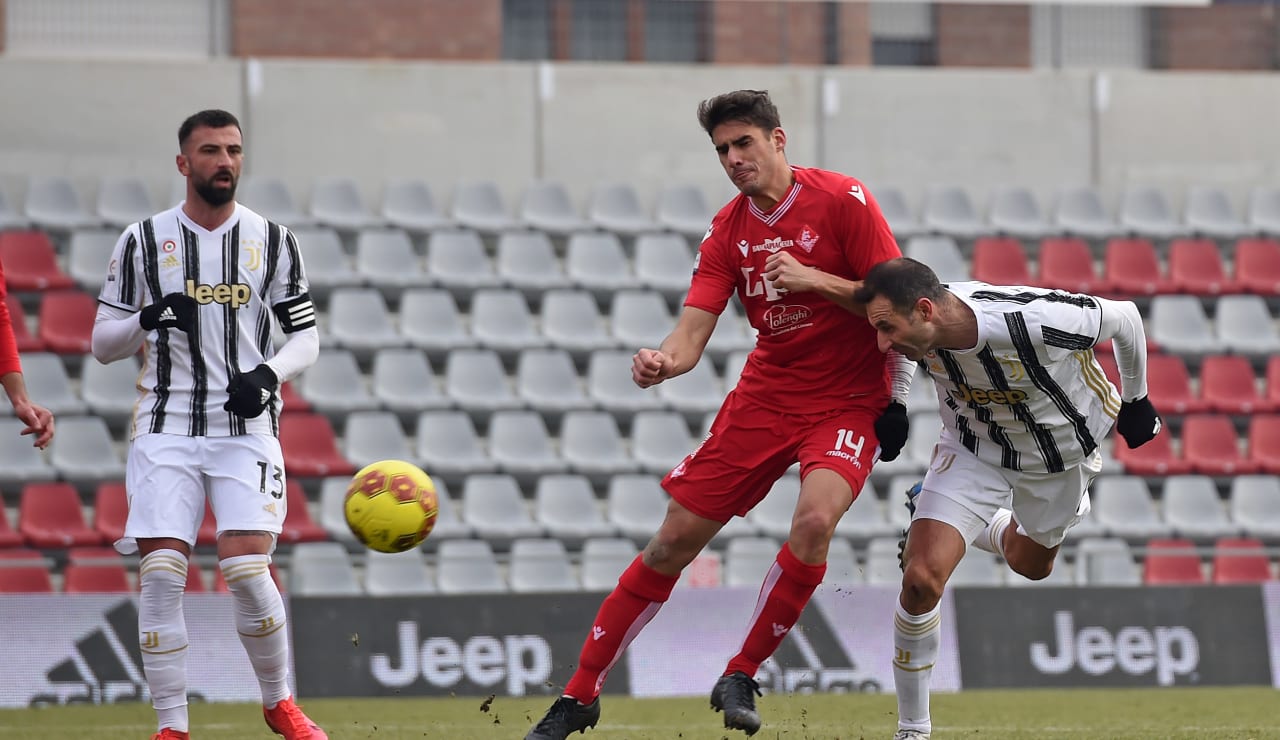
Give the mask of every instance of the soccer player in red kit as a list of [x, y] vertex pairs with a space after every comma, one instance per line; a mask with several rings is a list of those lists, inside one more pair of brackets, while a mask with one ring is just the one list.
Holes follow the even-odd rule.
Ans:
[[600, 711], [598, 696], [609, 669], [668, 598], [682, 571], [731, 517], [747, 515], [794, 462], [801, 465], [802, 486], [788, 538], [764, 582], [739, 653], [730, 660], [710, 695], [713, 708], [724, 711], [724, 726], [754, 734], [762, 724], [755, 707], [757, 668], [781, 643], [824, 576], [828, 546], [836, 524], [858, 494], [876, 459], [894, 459], [907, 439], [906, 395], [914, 365], [900, 356], [881, 353], [873, 331], [849, 298], [871, 266], [901, 254], [875, 201], [858, 180], [834, 172], [789, 166], [778, 112], [766, 92], [742, 90], [711, 98], [699, 104], [698, 120], [712, 140], [724, 169], [741, 193], [717, 213], [700, 246], [684, 308], [674, 329], [658, 349], [639, 349], [633, 360], [633, 381], [644, 388], [689, 371], [699, 359], [728, 300], [737, 293], [758, 336], [735, 389], [729, 393], [703, 442], [662, 480], [671, 500], [663, 524], [600, 607], [566, 690], [525, 740], [561, 740], [598, 722]]

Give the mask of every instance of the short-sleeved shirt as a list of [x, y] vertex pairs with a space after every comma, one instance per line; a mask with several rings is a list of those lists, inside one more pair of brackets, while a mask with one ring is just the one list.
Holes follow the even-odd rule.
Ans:
[[234, 373], [250, 371], [273, 355], [273, 314], [285, 334], [315, 326], [315, 315], [300, 251], [291, 231], [238, 204], [233, 215], [213, 232], [205, 229], [184, 215], [180, 205], [126, 228], [114, 248], [98, 301], [123, 310], [137, 311], [174, 292], [191, 296], [198, 303], [197, 330], [189, 334], [180, 330], [163, 328], [145, 333], [141, 376], [131, 435], [160, 432], [193, 436], [222, 436], [252, 433], [278, 435], [279, 397], [272, 398], [265, 413], [249, 420], [223, 410], [229, 381]]
[[685, 305], [720, 314], [735, 293], [741, 301], [748, 320], [757, 333], [756, 345], [748, 357], [736, 390], [765, 407], [804, 414], [844, 407], [852, 403], [883, 404], [889, 399], [884, 355], [877, 349], [876, 333], [867, 321], [814, 292], [793, 293], [777, 288], [762, 277], [767, 257], [783, 249], [802, 263], [847, 280], [861, 280], [873, 265], [902, 255], [874, 199], [857, 179], [825, 170], [794, 167], [795, 181], [784, 197], [770, 212], [761, 211], [745, 195], [738, 195], [715, 216], [701, 244]]

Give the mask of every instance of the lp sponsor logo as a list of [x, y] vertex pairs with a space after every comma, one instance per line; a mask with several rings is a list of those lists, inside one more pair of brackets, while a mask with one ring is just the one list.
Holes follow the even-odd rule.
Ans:
[[1055, 644], [1052, 648], [1041, 641], [1030, 645], [1030, 658], [1035, 668], [1044, 674], [1064, 674], [1077, 667], [1090, 676], [1101, 676], [1116, 670], [1135, 676], [1155, 673], [1156, 683], [1161, 686], [1171, 686], [1177, 676], [1192, 676], [1199, 664], [1200, 648], [1195, 634], [1188, 627], [1121, 627], [1114, 635], [1103, 627], [1089, 626], [1076, 630], [1072, 613], [1068, 611], [1058, 611], [1054, 613]]
[[524, 696], [530, 687], [543, 685], [549, 678], [551, 669], [551, 649], [545, 639], [536, 635], [474, 636], [461, 643], [449, 637], [432, 637], [420, 641], [418, 625], [415, 621], [399, 621], [397, 627], [400, 656], [397, 664], [393, 656], [381, 653], [370, 656], [370, 673], [383, 687], [398, 688], [409, 686], [420, 677], [433, 686], [447, 688], [466, 682], [479, 686], [493, 686], [505, 680], [508, 695]]

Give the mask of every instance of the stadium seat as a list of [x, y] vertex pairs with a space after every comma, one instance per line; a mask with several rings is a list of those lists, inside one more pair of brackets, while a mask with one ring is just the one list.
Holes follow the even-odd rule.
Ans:
[[109, 545], [102, 546], [80, 546], [68, 548], [65, 552], [66, 563], [73, 565], [124, 565], [123, 556], [113, 547]]
[[298, 392], [312, 410], [328, 415], [333, 418], [356, 411], [374, 409], [378, 403], [367, 387], [364, 376], [353, 353], [345, 349], [322, 349], [315, 363], [308, 368], [296, 380]]
[[25, 544], [23, 536], [12, 527], [6, 508], [0, 503], [0, 558], [6, 558], [6, 565], [9, 561], [8, 558], [12, 557], [11, 551], [23, 548]]
[[569, 288], [570, 282], [547, 234], [542, 232], [507, 232], [500, 236], [497, 243], [495, 261], [495, 272], [502, 282], [521, 292], [532, 305], [539, 305], [545, 291]]
[[580, 549], [586, 540], [593, 538], [612, 537], [617, 534], [616, 529], [605, 520], [602, 508], [594, 493], [591, 483], [585, 475], [577, 474], [542, 475], [536, 483], [533, 507], [533, 520], [545, 529], [549, 535], [563, 542], [571, 549]]
[[490, 544], [483, 540], [448, 540], [439, 545], [437, 557], [437, 584], [441, 594], [470, 594], [503, 593], [508, 592], [508, 585], [502, 574], [496, 557]]
[[719, 408], [725, 397], [726, 393], [712, 363], [705, 358], [687, 372], [659, 384], [655, 389], [658, 396], [671, 408], [685, 414], [688, 419], [695, 420]]
[[[859, 542], [866, 541], [875, 537], [888, 536], [899, 533], [902, 529], [887, 520], [885, 505], [872, 482], [868, 480], [857, 495], [849, 509], [836, 525], [835, 535]], [[892, 505], [898, 505], [899, 501], [895, 494]]]
[[1248, 460], [1257, 468], [1257, 472], [1275, 475], [1280, 475], [1280, 414], [1255, 415], [1250, 418], [1248, 432]]
[[1117, 438], [1112, 451], [1116, 460], [1128, 474], [1143, 476], [1159, 476], [1188, 474], [1193, 471], [1191, 464], [1175, 451], [1172, 439], [1172, 431], [1166, 428], [1152, 440], [1135, 449], [1130, 449], [1122, 439]]
[[[61, 270], [53, 243], [45, 233], [40, 231], [0, 231], [0, 262], [3, 266], [3, 275], [8, 291], [13, 293], [71, 289], [76, 287], [75, 281]], [[98, 267], [105, 277], [107, 265], [105, 261]]]
[[361, 280], [378, 289], [390, 303], [395, 303], [403, 291], [414, 288], [426, 287], [432, 283], [432, 277], [427, 274], [423, 260], [417, 252], [407, 232], [399, 229], [363, 229], [356, 234], [354, 265], [355, 271]]
[[431, 409], [448, 407], [449, 402], [441, 389], [433, 368], [425, 353], [417, 349], [389, 348], [377, 351], [374, 355], [371, 374], [372, 393], [375, 400], [382, 407], [400, 416], [402, 422], [414, 421], [420, 412]]
[[481, 347], [495, 350], [504, 360], [511, 361], [522, 351], [547, 345], [545, 337], [539, 330], [534, 316], [525, 298], [519, 291], [512, 289], [483, 289], [473, 295], [470, 314], [472, 335]]
[[898, 188], [891, 186], [879, 186], [871, 189], [874, 198], [880, 207], [882, 214], [899, 242], [915, 237], [925, 231], [924, 227], [915, 216], [905, 194]]
[[1265, 397], [1268, 403], [1280, 409], [1280, 356], [1273, 356], [1267, 360], [1265, 380], [1266, 388]]
[[617, 291], [641, 286], [635, 275], [632, 262], [624, 251], [621, 241], [616, 234], [609, 232], [572, 233], [566, 246], [565, 267], [566, 274], [572, 285], [579, 289], [590, 291], [597, 301], [604, 303]]
[[497, 465], [488, 455], [471, 415], [464, 411], [452, 410], [433, 410], [424, 412], [417, 417], [415, 457], [432, 476], [441, 476], [458, 480], [470, 473], [494, 472]]
[[1184, 539], [1152, 539], [1147, 541], [1143, 570], [1143, 584], [1148, 585], [1193, 585], [1205, 583], [1205, 579], [1200, 558], [1192, 542]]
[[582, 549], [580, 574], [583, 588], [588, 591], [610, 591], [615, 587], [620, 576], [635, 559], [639, 552], [635, 543], [628, 539], [619, 537], [591, 538], [585, 542]]
[[[749, 355], [749, 350], [735, 350], [727, 355], [722, 364], [722, 383], [727, 393], [736, 387]], [[932, 385], [929, 390], [932, 392]]]
[[381, 217], [393, 226], [417, 233], [432, 231], [450, 226], [452, 222], [440, 209], [429, 185], [421, 179], [403, 178], [389, 181], [384, 188], [380, 211]]
[[436, 286], [448, 289], [461, 305], [469, 307], [470, 297], [478, 289], [501, 287], [501, 283], [494, 266], [486, 252], [483, 240], [476, 231], [435, 231], [429, 235], [426, 245], [426, 273], [434, 279]]
[[665, 405], [653, 389], [641, 389], [631, 379], [632, 351], [624, 350], [599, 350], [591, 353], [588, 362], [586, 380], [588, 397], [601, 407], [618, 416], [625, 423], [636, 411], [662, 409]]
[[450, 492], [449, 487], [444, 478], [433, 475], [432, 479], [435, 486], [438, 509], [435, 524], [430, 536], [420, 547], [425, 550], [435, 550], [439, 542], [446, 540], [471, 537], [473, 533], [471, 527], [462, 521], [459, 511], [459, 506]]
[[123, 479], [125, 472], [124, 461], [116, 446], [105, 421], [95, 416], [60, 417], [57, 421], [57, 442], [50, 446], [48, 453], [49, 462], [58, 473], [60, 479], [71, 482], [81, 487], [96, 485], [100, 480]]
[[122, 561], [114, 565], [94, 564], [89, 565], [71, 564], [65, 567], [63, 573], [63, 592], [68, 594], [77, 593], [127, 593], [133, 590], [128, 573]]
[[1263, 297], [1254, 295], [1226, 295], [1218, 298], [1214, 315], [1214, 324], [1219, 341], [1225, 350], [1235, 353], [1259, 357], [1269, 357], [1280, 352], [1280, 333]]
[[27, 187], [25, 209], [26, 218], [37, 227], [47, 231], [69, 232], [75, 229], [100, 225], [101, 221], [87, 210], [76, 189], [69, 179], [60, 176], [30, 177]]
[[1153, 242], [1144, 238], [1113, 238], [1106, 242], [1104, 260], [1103, 277], [1112, 290], [1127, 297], [1146, 296], [1174, 292], [1175, 285], [1164, 276]]
[[1237, 476], [1230, 481], [1229, 507], [1232, 521], [1243, 530], [1246, 536], [1267, 539], [1280, 538], [1280, 508], [1277, 504], [1280, 500], [1280, 479], [1273, 475]]
[[1096, 479], [1090, 491], [1092, 506], [1097, 521], [1110, 536], [1139, 539], [1166, 536], [1170, 529], [1160, 517], [1158, 509], [1146, 481], [1135, 475], [1104, 475]]
[[1252, 366], [1247, 359], [1238, 355], [1213, 355], [1205, 358], [1201, 365], [1200, 376], [1201, 396], [1210, 411], [1229, 414], [1246, 414], [1275, 411], [1277, 406], [1258, 392], [1257, 379]]
[[341, 542], [352, 547], [357, 541], [346, 522], [344, 508], [347, 488], [352, 480], [344, 476], [325, 477], [320, 483], [319, 514], [317, 521], [325, 530], [329, 539]]
[[903, 250], [904, 255], [930, 266], [942, 283], [966, 281], [970, 279], [970, 266], [953, 237], [942, 235], [916, 235], [908, 239]]
[[588, 476], [595, 481], [605, 482], [611, 474], [638, 472], [639, 466], [628, 450], [615, 417], [610, 412], [594, 410], [569, 411], [563, 418], [560, 435], [561, 455], [571, 471]]
[[54, 589], [48, 567], [43, 565], [6, 564], [0, 568], [0, 594], [45, 593], [52, 593]]
[[1261, 583], [1273, 579], [1271, 564], [1262, 542], [1255, 538], [1220, 538], [1215, 542], [1212, 556], [1211, 579], [1214, 584], [1242, 584]]
[[1175, 291], [1201, 296], [1212, 296], [1238, 292], [1241, 288], [1228, 276], [1218, 245], [1210, 239], [1174, 239], [1169, 245], [1169, 281]]
[[691, 434], [689, 422], [678, 411], [656, 410], [638, 411], [632, 418], [630, 439], [632, 456], [643, 472], [664, 476], [695, 448], [695, 441]]
[[1254, 186], [1250, 193], [1246, 215], [1246, 220], [1252, 231], [1261, 233], [1271, 237], [1280, 236], [1280, 186], [1268, 185]]
[[88, 406], [75, 390], [71, 379], [61, 357], [53, 353], [33, 352], [20, 356], [26, 388], [30, 397], [59, 417], [83, 415], [87, 412]]
[[26, 217], [20, 213], [14, 203], [5, 196], [4, 192], [0, 189], [0, 230], [15, 230], [28, 228], [30, 224]]
[[379, 221], [367, 208], [356, 184], [350, 177], [320, 177], [313, 183], [310, 199], [310, 212], [314, 219], [321, 224], [343, 230], [354, 231], [376, 225]]
[[[1147, 370], [1148, 396], [1159, 412], [1169, 415], [1181, 415], [1206, 411], [1209, 407], [1207, 402], [1195, 395], [1185, 360], [1181, 356], [1172, 354], [1148, 354]], [[1112, 355], [1105, 355], [1105, 361], [1108, 365], [1104, 370], [1115, 368], [1116, 360]], [[1120, 388], [1118, 369], [1114, 369], [1115, 377], [1109, 376], [1116, 388]]]
[[903, 575], [899, 559], [899, 540], [898, 536], [873, 538], [867, 545], [865, 558], [863, 564], [863, 571], [866, 581], [869, 585], [900, 586]]
[[763, 536], [773, 537], [779, 541], [786, 541], [789, 537], [794, 510], [799, 497], [801, 482], [797, 472], [788, 472], [775, 481], [766, 496], [748, 513], [747, 517]]
[[407, 345], [409, 340], [398, 331], [385, 299], [376, 289], [348, 287], [334, 290], [329, 299], [327, 309], [329, 336], [338, 347], [349, 350], [361, 358], [367, 358], [380, 349]]
[[82, 362], [80, 373], [80, 392], [89, 412], [105, 419], [110, 427], [118, 427], [131, 417], [137, 400], [136, 385], [140, 370], [138, 357], [130, 357], [104, 365], [96, 361]]
[[659, 191], [655, 210], [655, 219], [660, 226], [685, 236], [701, 238], [707, 230], [716, 211], [709, 205], [701, 188], [691, 184], [670, 184], [662, 187]]
[[471, 474], [464, 480], [461, 498], [461, 519], [475, 529], [478, 537], [486, 541], [496, 549], [504, 550], [509, 548], [512, 541], [522, 538], [544, 536], [543, 527], [533, 520], [530, 509], [522, 494], [519, 484], [513, 475], [502, 473], [498, 474]]
[[1119, 221], [1122, 228], [1141, 237], [1156, 239], [1165, 239], [1182, 235], [1185, 230], [1170, 206], [1166, 197], [1158, 188], [1147, 186], [1133, 186], [1126, 188], [1122, 196], [1119, 211]]
[[334, 289], [363, 287], [363, 280], [356, 272], [351, 258], [344, 247], [337, 231], [326, 227], [309, 227], [303, 226], [290, 229], [304, 256], [309, 289], [315, 299], [326, 302]]
[[432, 595], [438, 593], [434, 577], [428, 567], [421, 548], [415, 548], [401, 553], [383, 553], [370, 550], [366, 554], [363, 576], [364, 591], [370, 596], [415, 596]]
[[289, 566], [289, 592], [301, 596], [360, 596], [363, 592], [354, 567], [344, 545], [337, 542], [310, 542], [297, 544], [292, 548]]
[[[408, 289], [401, 294], [399, 315], [400, 332], [411, 346], [425, 351], [433, 363], [441, 362], [451, 350], [473, 348], [476, 343], [465, 323], [459, 307], [452, 293], [447, 289]], [[420, 317], [432, 317], [429, 322]]]
[[1241, 218], [1237, 216], [1227, 195], [1221, 188], [1201, 185], [1194, 185], [1188, 188], [1185, 209], [1185, 222], [1191, 233], [1213, 238], [1224, 239], [1236, 238], [1246, 234], [1248, 229]]
[[688, 291], [694, 263], [694, 255], [684, 237], [678, 234], [664, 233], [660, 234], [641, 234], [635, 241], [633, 262], [636, 279], [641, 287], [659, 293], [670, 301], [681, 301]]
[[858, 563], [852, 546], [849, 541], [841, 537], [833, 537], [829, 543], [826, 563], [827, 569], [822, 582], [834, 586], [851, 586], [865, 584], [865, 578], [863, 572]]
[[731, 300], [725, 307], [719, 317], [715, 328], [705, 348], [705, 357], [715, 362], [722, 363], [731, 352], [748, 351], [754, 348], [756, 337], [755, 331], [742, 316], [737, 300]]
[[543, 180], [531, 183], [523, 194], [519, 211], [520, 221], [539, 232], [561, 236], [577, 231], [587, 230], [591, 227], [574, 206], [564, 185], [560, 182]]
[[521, 404], [509, 380], [499, 355], [491, 349], [459, 349], [450, 352], [446, 358], [444, 388], [446, 396], [479, 420], [485, 420], [496, 411], [520, 408]]
[[14, 333], [17, 349], [21, 353], [45, 351], [46, 347], [43, 338], [30, 330], [27, 314], [17, 296], [5, 294], [2, 310], [7, 311]]
[[1053, 223], [1068, 234], [1085, 238], [1100, 239], [1115, 235], [1119, 230], [1118, 224], [1108, 214], [1100, 196], [1096, 189], [1089, 187], [1073, 187], [1065, 187], [1059, 192], [1054, 210]]
[[501, 192], [495, 182], [486, 180], [461, 182], [455, 189], [452, 210], [453, 220], [465, 228], [487, 233], [495, 233], [515, 228], [519, 225], [509, 214]]
[[49, 453], [35, 448], [30, 438], [20, 434], [26, 425], [15, 417], [0, 418], [0, 485], [8, 487], [33, 482], [54, 480], [57, 476], [57, 471], [49, 461], [48, 457]]
[[780, 546], [778, 541], [771, 537], [763, 536], [737, 537], [730, 540], [726, 548], [724, 582], [725, 586], [747, 586], [758, 587], [765, 579], [777, 558]]
[[218, 528], [210, 500], [206, 498], [204, 509], [204, 513], [197, 531], [197, 545], [204, 546], [216, 545], [217, 540]]
[[1041, 238], [1051, 233], [1055, 229], [1045, 218], [1034, 195], [1028, 188], [1020, 186], [1005, 186], [995, 189], [992, 195], [988, 219], [993, 229], [999, 234], [1018, 238], [1035, 239]]
[[496, 411], [490, 419], [488, 435], [489, 453], [500, 471], [514, 477], [524, 483], [530, 483], [541, 475], [567, 472], [568, 466], [565, 459], [558, 454], [543, 416], [536, 411], [510, 409]]
[[102, 221], [118, 229], [122, 229], [134, 223], [149, 218], [159, 210], [154, 203], [147, 185], [139, 176], [109, 176], [102, 179], [99, 186], [95, 211]]
[[1045, 238], [1041, 244], [1039, 254], [1039, 272], [1038, 285], [1075, 293], [1094, 294], [1108, 294], [1111, 290], [1109, 283], [1097, 276], [1091, 251], [1087, 243], [1079, 237]]
[[510, 556], [509, 577], [511, 591], [518, 593], [568, 592], [580, 590], [580, 583], [569, 558], [564, 543], [555, 539], [538, 539], [524, 538], [513, 542]]
[[1194, 539], [1209, 539], [1233, 535], [1239, 532], [1239, 528], [1229, 520], [1226, 508], [1212, 479], [1204, 474], [1166, 477], [1161, 497], [1161, 505], [1164, 520], [1171, 528], [1175, 536]]
[[406, 435], [398, 417], [390, 411], [370, 410], [349, 413], [345, 419], [342, 442], [342, 449], [345, 458], [359, 469], [374, 462], [387, 459], [413, 460], [412, 442]]
[[975, 547], [970, 547], [957, 565], [948, 582], [948, 586], [999, 586], [1004, 584], [1006, 568], [996, 555], [981, 550]]
[[1147, 336], [1163, 351], [1180, 355], [1186, 358], [1197, 358], [1221, 352], [1222, 346], [1199, 299], [1193, 296], [1171, 295], [1158, 295], [1153, 298], [1147, 317]]
[[596, 186], [591, 192], [587, 211], [588, 219], [599, 228], [622, 235], [631, 236], [646, 232], [659, 230], [659, 226], [645, 211], [633, 186], [627, 183], [605, 183]]
[[123, 536], [128, 513], [128, 499], [123, 481], [104, 481], [96, 487], [93, 510], [93, 529], [102, 535], [103, 541], [113, 543]]
[[1090, 537], [1079, 540], [1076, 549], [1076, 575], [1078, 586], [1137, 586], [1142, 584], [1142, 572], [1134, 557], [1132, 550], [1125, 539], [1115, 538]]
[[1273, 239], [1241, 239], [1236, 243], [1234, 265], [1234, 278], [1240, 289], [1255, 294], [1270, 296], [1280, 295], [1280, 242]]
[[71, 235], [68, 250], [66, 274], [73, 282], [87, 293], [97, 295], [105, 281], [110, 258], [119, 235], [116, 231], [93, 229], [76, 230]]
[[46, 291], [40, 294], [38, 337], [47, 351], [63, 354], [85, 355], [90, 353], [92, 329], [97, 308], [97, 302], [95, 298], [77, 290]]
[[301, 477], [321, 477], [333, 475], [351, 475], [357, 469], [339, 453], [333, 426], [324, 415], [312, 412], [300, 412], [281, 415], [279, 436], [284, 456], [285, 465], [290, 475]]
[[237, 200], [253, 211], [273, 222], [287, 225], [292, 228], [314, 225], [314, 219], [301, 210], [288, 187], [281, 178], [249, 175], [241, 178], [237, 188]]
[[521, 352], [517, 360], [515, 383], [517, 396], [529, 407], [545, 416], [551, 424], [556, 424], [565, 412], [590, 407], [586, 393], [571, 356], [566, 350], [559, 348], [527, 349]]
[[984, 233], [989, 229], [979, 215], [968, 193], [961, 187], [956, 186], [934, 185], [927, 190], [925, 200], [922, 219], [924, 226], [931, 231], [951, 236], [960, 239], [972, 239]]
[[551, 345], [566, 350], [577, 359], [582, 360], [595, 350], [615, 348], [617, 344], [611, 336], [596, 299], [586, 290], [552, 290], [543, 295], [540, 317], [542, 330]]
[[972, 266], [973, 279], [998, 285], [1029, 285], [1034, 282], [1031, 277], [1028, 265], [1027, 257], [1020, 242], [1013, 238], [980, 237], [975, 241]]
[[658, 347], [675, 325], [675, 319], [669, 310], [667, 304], [660, 294], [643, 290], [623, 290], [614, 294], [610, 302], [609, 317], [610, 334], [617, 343], [625, 348]]
[[669, 496], [661, 486], [659, 476], [644, 474], [620, 474], [612, 477], [608, 484], [606, 498], [606, 520], [618, 529], [622, 536], [630, 538], [638, 546], [644, 546], [658, 529], [665, 517], [669, 502]]

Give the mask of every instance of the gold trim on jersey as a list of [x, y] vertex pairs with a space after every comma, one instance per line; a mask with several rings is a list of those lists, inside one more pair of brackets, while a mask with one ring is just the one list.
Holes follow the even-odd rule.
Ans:
[[1120, 398], [1112, 390], [1107, 379], [1096, 362], [1094, 350], [1091, 349], [1072, 353], [1081, 366], [1082, 376], [1086, 384], [1102, 401], [1104, 413], [1113, 419], [1118, 415], [1120, 404]]

